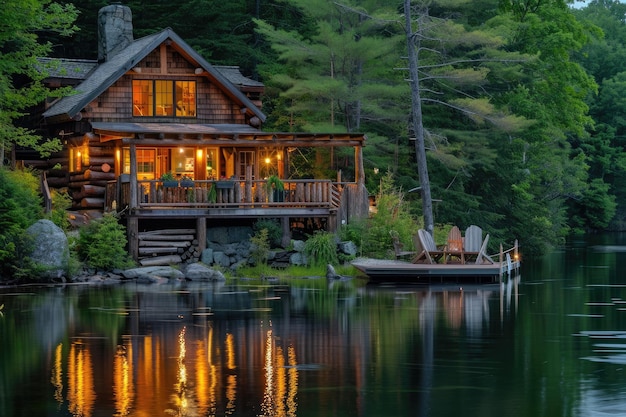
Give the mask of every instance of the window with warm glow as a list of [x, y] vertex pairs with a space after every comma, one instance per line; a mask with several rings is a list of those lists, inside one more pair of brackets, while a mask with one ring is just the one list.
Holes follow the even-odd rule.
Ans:
[[[156, 152], [155, 149], [136, 149], [137, 167], [137, 178], [140, 180], [152, 180], [156, 178], [155, 171]], [[130, 174], [130, 153], [129, 149], [123, 149], [123, 173]]]
[[196, 115], [196, 86], [195, 81], [175, 81], [176, 104], [177, 102], [175, 115], [178, 117], [192, 117]]
[[133, 117], [166, 117], [170, 116], [179, 117], [196, 117], [196, 81], [149, 80], [132, 80], [133, 100]]

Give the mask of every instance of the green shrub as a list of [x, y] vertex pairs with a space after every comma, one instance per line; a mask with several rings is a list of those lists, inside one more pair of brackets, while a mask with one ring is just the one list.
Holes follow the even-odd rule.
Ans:
[[394, 187], [392, 174], [389, 173], [381, 179], [379, 190], [376, 199], [377, 207], [377, 211], [369, 220], [363, 234], [361, 250], [365, 255], [380, 258], [390, 257], [393, 252], [393, 245], [389, 232], [393, 230], [397, 232], [400, 240], [407, 249], [413, 247], [412, 236], [417, 232], [419, 225], [416, 220], [412, 217], [407, 203], [404, 199], [404, 193]]
[[0, 278], [7, 279], [21, 279], [36, 275], [34, 272], [36, 267], [30, 260], [28, 256], [30, 252], [30, 241], [24, 231], [43, 216], [42, 199], [39, 193], [39, 179], [32, 171], [12, 170], [0, 167]]
[[64, 192], [59, 192], [53, 189], [52, 194], [52, 208], [51, 212], [47, 216], [47, 218], [64, 231], [68, 231], [70, 227], [70, 223], [67, 210], [71, 207], [72, 200], [68, 193]]
[[77, 247], [77, 252], [81, 260], [91, 267], [102, 270], [109, 270], [119, 268], [126, 268], [134, 265], [126, 250], [127, 241], [125, 227], [119, 224], [118, 219], [114, 214], [107, 213], [100, 219], [95, 220], [80, 229]]
[[254, 236], [252, 236], [250, 240], [251, 244], [251, 257], [255, 265], [261, 265], [266, 263], [269, 257], [270, 247], [268, 236], [268, 230], [264, 228], [256, 232]]
[[304, 251], [309, 260], [309, 264], [315, 267], [326, 266], [324, 265], [331, 264], [335, 265], [338, 263], [337, 252], [337, 247], [336, 236], [332, 233], [318, 231], [305, 242]]
[[282, 237], [282, 228], [279, 221], [276, 219], [260, 219], [255, 222], [252, 229], [256, 232], [266, 229], [268, 234], [269, 244], [273, 247], [279, 247], [281, 243]]

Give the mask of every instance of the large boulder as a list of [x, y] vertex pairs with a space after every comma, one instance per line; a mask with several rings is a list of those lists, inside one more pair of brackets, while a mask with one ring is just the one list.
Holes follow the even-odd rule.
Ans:
[[40, 278], [45, 279], [57, 279], [65, 276], [69, 261], [69, 246], [67, 237], [62, 229], [57, 226], [50, 220], [39, 220], [27, 229], [26, 233], [32, 238], [33, 248], [30, 256], [32, 260], [42, 267]]
[[185, 274], [186, 278], [192, 281], [225, 281], [224, 275], [220, 272], [200, 263], [193, 263], [188, 266]]
[[134, 268], [122, 271], [121, 275], [127, 279], [135, 279], [141, 283], [157, 283], [166, 282], [172, 280], [184, 280], [185, 276], [180, 270], [169, 266], [151, 266], [149, 267], [144, 267]]

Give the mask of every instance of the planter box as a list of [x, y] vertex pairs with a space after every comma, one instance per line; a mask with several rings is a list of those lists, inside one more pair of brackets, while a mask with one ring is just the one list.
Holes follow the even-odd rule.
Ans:
[[229, 189], [234, 187], [235, 182], [233, 181], [218, 181], [214, 184], [216, 184], [216, 188], [221, 189]]
[[285, 192], [284, 190], [273, 190], [273, 202], [284, 202]]
[[180, 182], [180, 186], [183, 187], [194, 187], [194, 181], [190, 180], [183, 180]]
[[178, 181], [174, 180], [170, 180], [166, 181], [163, 181], [163, 186], [166, 188], [174, 188], [179, 186]]

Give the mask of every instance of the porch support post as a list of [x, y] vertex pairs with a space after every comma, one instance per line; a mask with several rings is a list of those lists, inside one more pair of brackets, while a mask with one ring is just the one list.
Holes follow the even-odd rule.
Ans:
[[365, 184], [365, 173], [363, 163], [362, 146], [355, 146], [355, 178], [358, 185], [361, 186]]
[[283, 248], [287, 248], [290, 245], [291, 241], [291, 234], [290, 230], [289, 217], [281, 217], [282, 233], [282, 237], [281, 244]]
[[138, 207], [138, 202], [137, 193], [138, 195], [137, 170], [136, 145], [134, 143], [130, 143], [130, 176], [129, 207], [132, 213], [133, 209]]
[[129, 251], [130, 256], [133, 260], [137, 261], [139, 256], [138, 249], [139, 245], [138, 240], [138, 218], [131, 215], [128, 218], [127, 228]]
[[198, 250], [201, 254], [206, 248], [206, 240], [207, 234], [206, 221], [206, 217], [199, 217], [196, 221], [196, 233], [198, 244]]

